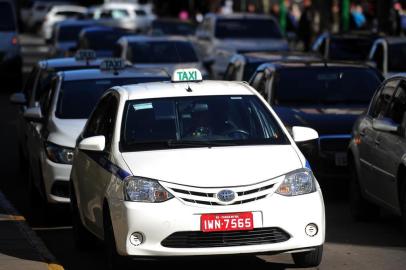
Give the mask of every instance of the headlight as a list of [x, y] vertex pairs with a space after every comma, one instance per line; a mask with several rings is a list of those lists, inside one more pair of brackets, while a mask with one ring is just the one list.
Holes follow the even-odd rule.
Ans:
[[52, 143], [47, 142], [45, 145], [45, 148], [48, 159], [56, 163], [68, 164], [72, 164], [74, 156], [74, 149], [70, 148], [63, 147]]
[[281, 195], [288, 196], [294, 196], [306, 194], [311, 193], [316, 191], [316, 186], [314, 177], [312, 171], [303, 168], [303, 169], [296, 170], [292, 172], [285, 175], [285, 178], [280, 186], [276, 192]]
[[158, 181], [140, 177], [128, 176], [124, 181], [124, 191], [125, 199], [129, 201], [157, 203], [166, 201], [174, 197], [173, 195], [167, 191], [158, 182]]

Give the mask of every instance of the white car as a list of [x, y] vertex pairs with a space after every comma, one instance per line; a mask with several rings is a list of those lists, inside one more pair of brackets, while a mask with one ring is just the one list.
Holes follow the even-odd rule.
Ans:
[[30, 11], [29, 12], [28, 17], [25, 23], [26, 23], [26, 27], [30, 30], [36, 31], [41, 29], [40, 28], [42, 23], [49, 10], [53, 7], [58, 5], [62, 5], [67, 4], [62, 1], [35, 1]]
[[41, 32], [42, 37], [47, 40], [51, 39], [54, 29], [55, 24], [59, 22], [63, 21], [67, 19], [76, 19], [85, 18], [88, 10], [84, 7], [73, 5], [58, 5], [51, 8], [45, 17], [42, 25]]
[[174, 72], [171, 82], [162, 82], [114, 87], [103, 96], [94, 110], [77, 142], [71, 175], [71, 206], [73, 210], [74, 235], [78, 246], [87, 244], [93, 235], [105, 240], [108, 263], [115, 270], [123, 258], [187, 256], [237, 254], [292, 253], [294, 261], [301, 266], [317, 266], [321, 260], [325, 235], [325, 213], [323, 199], [320, 187], [303, 155], [294, 142], [316, 139], [319, 135], [314, 130], [303, 127], [293, 127], [293, 139], [275, 113], [262, 97], [250, 86], [243, 82], [203, 81], [198, 69], [182, 69]]
[[161, 70], [148, 70], [136, 69], [130, 66], [125, 67], [124, 60], [117, 61], [105, 60], [98, 69], [76, 70], [59, 72], [52, 80], [51, 89], [45, 97], [40, 100], [40, 107], [28, 108], [23, 115], [29, 120], [42, 123], [27, 138], [30, 172], [29, 184], [37, 189], [37, 201], [45, 201], [49, 203], [69, 203], [69, 184], [71, 165], [73, 158], [73, 150], [77, 139], [95, 105], [104, 92], [113, 86], [118, 85], [167, 80], [168, 74]]
[[166, 69], [169, 74], [172, 74], [176, 69], [181, 67], [186, 68], [194, 68], [199, 69], [202, 73], [204, 78], [207, 78], [208, 74], [197, 55], [193, 45], [187, 38], [175, 36], [152, 36], [130, 35], [121, 37], [117, 42], [117, 45], [115, 49], [114, 56], [126, 59], [138, 67], [157, 67]]
[[99, 20], [101, 24], [113, 27], [121, 28], [138, 32], [145, 32], [149, 28], [154, 17], [146, 12], [140, 5], [132, 3], [117, 3], [113, 2], [111, 3], [106, 3], [99, 8], [94, 14], [93, 18]]

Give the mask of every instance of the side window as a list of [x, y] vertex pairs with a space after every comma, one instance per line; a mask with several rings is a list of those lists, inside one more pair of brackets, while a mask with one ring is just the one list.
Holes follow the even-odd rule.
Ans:
[[265, 91], [265, 88], [266, 80], [264, 71], [261, 71], [256, 74], [251, 83], [252, 87], [256, 89], [261, 95], [264, 95]]
[[406, 111], [406, 83], [402, 81], [399, 85], [398, 89], [396, 91], [395, 95], [394, 95], [387, 111], [386, 117], [391, 118], [395, 123], [399, 125], [402, 124], [404, 114]]
[[235, 64], [234, 63], [230, 63], [228, 66], [224, 75], [224, 80], [231, 81], [235, 80], [236, 79], [236, 75], [237, 69]]
[[87, 125], [83, 135], [85, 138], [94, 136], [103, 135], [106, 137], [106, 149], [110, 148], [112, 139], [114, 132], [115, 120], [118, 107], [118, 100], [112, 95], [108, 95], [103, 98], [98, 104], [96, 108], [90, 117]]
[[36, 81], [36, 79], [38, 76], [39, 69], [37, 66], [33, 68], [33, 69], [29, 75], [24, 86], [23, 93], [25, 94], [26, 98], [28, 101], [31, 100], [31, 96], [32, 96]]
[[46, 118], [49, 113], [49, 112], [52, 102], [54, 94], [58, 85], [58, 80], [55, 76], [50, 83], [50, 87], [49, 91], [42, 92], [42, 94], [39, 99], [39, 102], [42, 113], [45, 117]]
[[373, 118], [379, 118], [384, 117], [389, 104], [399, 82], [398, 80], [390, 80], [383, 86], [375, 98], [373, 106], [371, 107], [370, 114]]
[[375, 51], [373, 55], [372, 59], [376, 64], [376, 68], [380, 71], [382, 72], [383, 70], [383, 48], [382, 44], [377, 44], [375, 48]]

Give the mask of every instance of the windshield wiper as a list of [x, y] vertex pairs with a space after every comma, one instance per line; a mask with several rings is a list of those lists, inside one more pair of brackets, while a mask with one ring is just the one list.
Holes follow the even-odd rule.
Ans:
[[208, 147], [215, 146], [231, 146], [238, 145], [234, 142], [226, 141], [218, 141], [220, 140], [214, 141], [213, 141], [193, 140], [168, 140], [168, 146], [184, 146], [199, 147], [204, 146]]

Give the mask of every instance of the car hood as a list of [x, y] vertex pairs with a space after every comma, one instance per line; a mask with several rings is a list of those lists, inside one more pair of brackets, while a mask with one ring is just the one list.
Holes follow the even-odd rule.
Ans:
[[58, 145], [74, 148], [76, 143], [77, 138], [83, 129], [86, 123], [87, 119], [78, 119], [72, 120], [58, 119], [54, 118], [51, 122], [49, 129], [50, 132], [48, 137], [48, 141]]
[[156, 179], [161, 181], [191, 186], [204, 187], [227, 187], [234, 186], [249, 185], [268, 180], [287, 173], [296, 169], [303, 167], [302, 163], [292, 145], [270, 145], [266, 146], [240, 146], [201, 148], [174, 149], [166, 150], [135, 152], [126, 152], [122, 154], [133, 175]]
[[240, 53], [252, 51], [266, 51], [285, 50], [289, 49], [287, 41], [283, 39], [222, 39], [217, 41], [218, 47], [227, 50], [233, 50]]
[[350, 134], [354, 123], [359, 116], [367, 109], [366, 105], [361, 105], [355, 106], [324, 106], [300, 107], [272, 106], [285, 125], [290, 127], [295, 126], [304, 126], [314, 128], [320, 135], [327, 134]]

